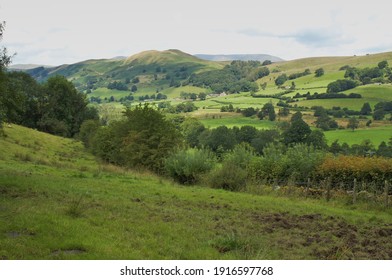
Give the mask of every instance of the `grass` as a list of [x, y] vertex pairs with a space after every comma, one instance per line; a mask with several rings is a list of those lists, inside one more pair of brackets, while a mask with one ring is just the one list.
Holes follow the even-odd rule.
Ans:
[[88, 97], [92, 97], [91, 96], [95, 97], [99, 97], [103, 100], [106, 97], [108, 99], [112, 96], [117, 100], [123, 97], [125, 97], [129, 95], [130, 91], [125, 91], [113, 90], [105, 88], [98, 88], [95, 90], [90, 94], [88, 94]]
[[[287, 198], [271, 195], [263, 196], [246, 193], [236, 193], [196, 186], [181, 186], [146, 172], [137, 172], [99, 163], [85, 151], [79, 142], [49, 135], [17, 126], [4, 128], [7, 137], [0, 140], [0, 259], [295, 259], [366, 258], [389, 259], [388, 253], [392, 245], [389, 238], [382, 236], [392, 222], [391, 211], [367, 210], [359, 206], [352, 206], [333, 201], [328, 203], [320, 200]], [[376, 247], [372, 252], [368, 252], [369, 246], [359, 245], [354, 248], [349, 241], [353, 233], [359, 243], [371, 240]], [[31, 155], [29, 161], [15, 155], [16, 152]], [[339, 254], [343, 248], [348, 248], [345, 254]]]
[[324, 132], [329, 145], [335, 140], [339, 140], [339, 143], [346, 143], [350, 145], [355, 144], [361, 144], [364, 140], [369, 140], [377, 147], [384, 140], [387, 144], [392, 135], [392, 126], [383, 126], [372, 128], [366, 128], [358, 129], [354, 131], [348, 130], [337, 130]]
[[240, 114], [222, 113], [207, 113], [204, 115], [202, 115], [200, 121], [207, 127], [211, 128], [215, 128], [219, 126], [226, 126], [230, 128], [234, 126], [240, 127], [245, 126], [253, 126], [259, 129], [271, 129], [275, 127], [276, 123], [266, 120], [260, 120], [256, 117], [244, 117]]

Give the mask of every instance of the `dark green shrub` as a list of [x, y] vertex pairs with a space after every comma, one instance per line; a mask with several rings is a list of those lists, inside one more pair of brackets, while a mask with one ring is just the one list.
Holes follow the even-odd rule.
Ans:
[[238, 191], [242, 189], [246, 186], [247, 176], [247, 171], [242, 168], [234, 163], [230, 162], [229, 163], [223, 164], [220, 168], [216, 169], [209, 174], [208, 179], [208, 184], [213, 188], [219, 188], [232, 191]]
[[206, 150], [189, 149], [187, 150], [181, 150], [169, 156], [165, 161], [165, 168], [168, 175], [178, 182], [182, 184], [193, 184], [198, 183], [203, 175], [207, 173], [213, 168], [215, 161], [214, 155], [210, 152]]

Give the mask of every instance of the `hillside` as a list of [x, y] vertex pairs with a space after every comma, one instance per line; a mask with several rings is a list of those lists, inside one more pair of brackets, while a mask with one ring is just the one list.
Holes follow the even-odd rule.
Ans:
[[269, 60], [272, 62], [277, 62], [282, 61], [284, 60], [278, 57], [266, 54], [217, 54], [213, 55], [207, 54], [195, 54], [196, 57], [206, 60], [217, 61], [231, 61], [235, 60], [248, 61], [252, 60], [257, 61], [263, 62], [267, 60]]
[[[241, 110], [251, 107], [260, 108], [267, 103], [273, 103], [277, 111], [282, 108], [282, 102], [295, 110], [301, 110], [306, 117], [308, 124], [315, 128], [314, 107], [321, 106], [329, 110], [337, 108], [358, 112], [366, 102], [373, 109], [379, 102], [392, 102], [392, 91], [389, 74], [390, 68], [386, 69], [382, 82], [376, 79], [369, 81], [365, 84], [360, 83], [357, 87], [341, 92], [347, 95], [352, 93], [360, 94], [362, 98], [344, 98], [310, 99], [304, 96], [326, 93], [329, 84], [344, 78], [347, 66], [361, 70], [376, 68], [381, 61], [385, 61], [392, 66], [392, 52], [373, 54], [363, 56], [317, 57], [275, 62], [267, 66], [269, 73], [264, 76], [262, 63], [242, 62], [235, 63], [207, 61], [174, 49], [163, 51], [147, 51], [125, 58], [92, 60], [51, 68], [41, 67], [27, 71], [40, 81], [52, 75], [65, 75], [81, 91], [86, 93], [89, 100], [99, 108], [103, 105], [115, 111], [113, 115], [120, 115], [124, 107], [144, 102], [155, 102], [163, 107], [174, 106], [190, 101], [197, 107], [197, 111], [188, 113], [199, 119], [207, 126], [216, 127], [224, 124], [230, 127], [236, 126], [251, 125], [261, 129], [275, 127], [277, 122], [272, 123], [243, 117], [239, 114], [220, 113], [221, 108], [230, 104], [235, 108]], [[362, 118], [359, 125], [360, 137], [352, 137], [345, 131], [325, 131], [329, 144], [338, 139], [347, 140], [349, 144], [359, 144], [370, 138], [377, 147], [382, 141], [387, 142], [392, 135], [389, 131], [391, 114], [386, 114], [383, 120], [372, 121], [372, 126], [366, 126], [372, 115]], [[340, 117], [335, 119], [341, 129], [346, 128], [350, 115], [340, 113]], [[278, 87], [276, 79], [285, 74], [288, 79]], [[318, 69], [323, 69], [323, 75], [317, 77], [314, 72]], [[306, 72], [306, 75], [291, 77]], [[205, 98], [199, 98], [200, 93]]]
[[147, 87], [150, 91], [154, 91], [158, 88], [167, 87], [171, 84], [180, 82], [185, 80], [193, 73], [215, 69], [219, 69], [224, 66], [216, 62], [202, 60], [193, 56], [177, 50], [169, 50], [165, 51], [146, 51], [126, 58], [98, 59], [84, 61], [69, 65], [65, 65], [49, 68], [40, 67], [26, 71], [38, 80], [44, 80], [53, 75], [62, 75], [73, 82], [78, 89], [82, 91], [99, 89], [107, 87], [110, 82], [120, 82], [126, 85], [130, 89], [133, 84], [143, 87]]
[[320, 57], [316, 57], [304, 58], [287, 61], [280, 62], [275, 64], [276, 68], [282, 71], [295, 71], [307, 68], [311, 70], [322, 67], [328, 71], [339, 71], [339, 68], [346, 65], [363, 68], [377, 65], [377, 63], [381, 61], [386, 60], [390, 62], [392, 61], [392, 52], [386, 52], [384, 53], [370, 54], [363, 56], [358, 56], [354, 55], [352, 56]]
[[0, 138], [0, 259], [390, 259], [392, 255], [392, 244], [390, 238], [392, 219], [389, 211], [362, 210], [360, 203], [356, 207], [334, 202], [308, 199], [300, 200], [273, 195], [263, 196], [217, 190], [196, 186], [180, 186], [151, 174], [125, 170], [117, 167], [99, 163], [77, 141], [53, 136], [22, 127], [14, 125], [5, 127], [6, 138]]

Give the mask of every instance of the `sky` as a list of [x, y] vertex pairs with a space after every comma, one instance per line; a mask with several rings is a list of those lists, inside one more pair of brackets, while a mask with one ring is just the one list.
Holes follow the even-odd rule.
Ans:
[[391, 4], [389, 0], [356, 1], [334, 0], [297, 0], [293, 1], [281, 0], [225, 0], [111, 0], [107, 1], [87, 0], [24, 0], [0, 0], [0, 21], [6, 21], [6, 27], [0, 46], [5, 46], [10, 53], [16, 53], [13, 59], [13, 64], [36, 64], [53, 65], [68, 64], [95, 58], [110, 58], [118, 56], [128, 56], [147, 50], [179, 49], [190, 54], [270, 54], [286, 60], [317, 56], [347, 56], [392, 51]]

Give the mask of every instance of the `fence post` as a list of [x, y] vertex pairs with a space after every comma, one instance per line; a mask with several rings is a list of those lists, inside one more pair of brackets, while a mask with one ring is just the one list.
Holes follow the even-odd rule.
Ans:
[[354, 178], [353, 193], [353, 204], [357, 203], [356, 202], [357, 196], [357, 180], [358, 179]]
[[326, 200], [329, 201], [330, 201], [331, 196], [330, 191], [331, 193], [331, 179], [329, 176], [326, 180], [326, 185], [327, 189]]
[[388, 206], [389, 202], [389, 185], [387, 180], [385, 180], [384, 185], [385, 201], [385, 207], [388, 208], [389, 204]]
[[310, 185], [311, 183], [310, 178], [308, 178], [307, 181], [307, 183], [305, 191], [305, 196], [307, 199], [309, 192]]

